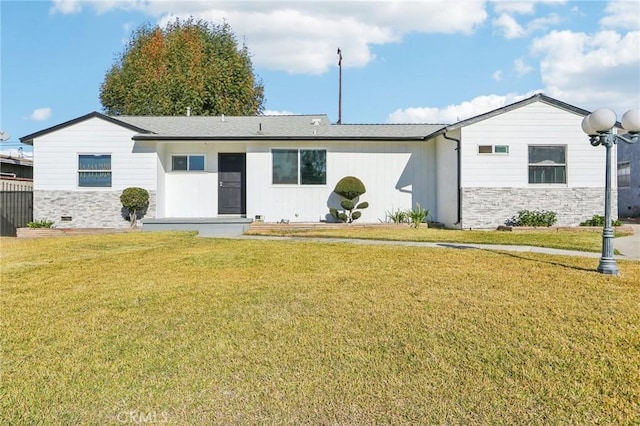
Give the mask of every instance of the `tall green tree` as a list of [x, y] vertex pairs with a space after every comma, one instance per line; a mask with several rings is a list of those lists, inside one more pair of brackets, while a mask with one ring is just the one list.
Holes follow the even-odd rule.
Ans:
[[264, 111], [264, 87], [254, 72], [247, 46], [239, 47], [233, 32], [228, 24], [215, 25], [203, 20], [191, 18], [187, 20], [176, 19], [163, 28], [146, 24], [134, 31], [124, 51], [106, 74], [100, 89], [100, 100], [106, 113], [114, 115], [184, 115], [189, 107], [193, 115], [257, 115]]

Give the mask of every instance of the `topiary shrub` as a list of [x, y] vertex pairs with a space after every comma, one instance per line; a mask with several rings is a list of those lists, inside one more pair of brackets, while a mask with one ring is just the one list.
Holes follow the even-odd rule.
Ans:
[[360, 218], [362, 213], [358, 211], [369, 207], [369, 202], [364, 202], [356, 204], [357, 199], [367, 191], [361, 180], [353, 176], [348, 176], [341, 179], [337, 184], [333, 192], [344, 198], [339, 204], [344, 211], [340, 211], [332, 206], [329, 210], [332, 217], [337, 221], [350, 223]]
[[366, 188], [361, 180], [353, 176], [348, 176], [341, 179], [336, 185], [334, 192], [339, 195], [347, 199], [352, 200], [362, 195], [366, 192]]
[[137, 187], [130, 187], [125, 189], [119, 198], [124, 208], [128, 211], [129, 215], [130, 226], [133, 228], [137, 225], [138, 213], [139, 213], [147, 209], [149, 202], [149, 194], [147, 190]]

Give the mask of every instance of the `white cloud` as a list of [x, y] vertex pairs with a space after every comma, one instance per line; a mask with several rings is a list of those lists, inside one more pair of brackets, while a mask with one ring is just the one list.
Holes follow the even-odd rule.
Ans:
[[53, 0], [53, 5], [50, 9], [50, 13], [54, 13], [71, 14], [78, 13], [82, 10], [82, 6], [80, 0]]
[[37, 121], [44, 121], [50, 118], [52, 113], [51, 108], [47, 107], [43, 107], [45, 108], [39, 108], [33, 111], [30, 116], [30, 120]]
[[630, 32], [623, 35], [612, 31], [602, 31], [592, 35], [567, 31], [555, 31], [533, 41], [531, 49], [533, 55], [541, 56], [540, 69], [543, 82], [546, 86], [545, 93], [586, 109], [594, 109], [600, 106], [608, 106], [620, 112], [633, 108], [637, 108], [640, 102], [640, 31]]
[[502, 80], [503, 74], [504, 73], [500, 70], [498, 70], [493, 73], [492, 78], [493, 79], [498, 82]]
[[559, 15], [551, 14], [547, 16], [534, 19], [529, 22], [524, 26], [518, 23], [514, 17], [506, 13], [502, 13], [499, 17], [492, 20], [493, 26], [497, 29], [498, 33], [502, 34], [505, 38], [510, 39], [525, 37], [537, 31], [546, 31], [550, 26], [557, 25], [560, 21]]
[[509, 94], [505, 96], [495, 95], [480, 96], [466, 102], [456, 105], [450, 105], [443, 108], [427, 107], [419, 107], [403, 109], [399, 109], [390, 114], [387, 121], [391, 123], [419, 123], [450, 124], [488, 112], [531, 96], [540, 91], [533, 91], [523, 95], [515, 94]]
[[500, 1], [494, 3], [494, 9], [496, 13], [500, 13], [504, 12], [514, 14], [512, 13], [527, 14], [533, 14], [535, 10], [535, 2], [529, 1], [525, 1], [521, 2], [517, 1]]
[[532, 71], [532, 67], [525, 63], [523, 58], [519, 58], [514, 61], [514, 68], [516, 72], [519, 76], [522, 76], [527, 74]]
[[522, 14], [531, 15], [535, 13], [536, 5], [542, 4], [547, 5], [559, 5], [564, 4], [569, 0], [542, 0], [524, 1], [502, 0], [494, 0], [493, 7], [496, 13], [500, 13], [505, 12], [511, 14]]
[[284, 110], [283, 111], [271, 110], [265, 110], [263, 113], [263, 115], [298, 115], [296, 113]]
[[321, 0], [292, 2], [272, 1], [215, 1], [141, 0], [109, 0], [81, 2], [77, 0], [55, 0], [53, 9], [61, 13], [78, 13], [84, 4], [91, 4], [98, 14], [114, 9], [138, 10], [157, 19], [161, 25], [176, 17], [185, 18], [192, 16], [220, 23], [226, 20], [233, 29], [239, 40], [245, 40], [251, 52], [253, 63], [256, 67], [295, 73], [320, 74], [336, 66], [335, 50], [338, 46], [343, 50], [345, 67], [362, 67], [377, 59], [372, 51], [372, 46], [398, 42], [408, 33], [453, 33], [472, 34], [487, 18], [485, 2], [422, 1], [389, 0], [383, 1], [348, 1], [342, 2]]
[[600, 25], [604, 28], [613, 29], [636, 30], [640, 30], [640, 2], [627, 0], [611, 0], [605, 9], [605, 15], [600, 21]]
[[53, 5], [50, 9], [50, 13], [73, 14], [80, 13], [85, 5], [90, 5], [94, 7], [97, 13], [101, 14], [114, 9], [125, 10], [143, 10], [149, 5], [150, 1], [142, 0], [52, 0]]
[[502, 13], [499, 17], [492, 20], [493, 26], [497, 28], [499, 33], [501, 33], [505, 38], [510, 39], [524, 37], [526, 33], [525, 29], [510, 15], [506, 13]]

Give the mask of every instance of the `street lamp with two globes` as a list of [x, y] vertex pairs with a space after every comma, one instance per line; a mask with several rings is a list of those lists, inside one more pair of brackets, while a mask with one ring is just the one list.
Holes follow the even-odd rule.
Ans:
[[605, 222], [602, 237], [602, 253], [597, 271], [603, 274], [614, 275], [619, 273], [613, 250], [613, 243], [614, 233], [612, 228], [611, 209], [611, 148], [620, 141], [631, 144], [638, 142], [640, 130], [640, 110], [629, 110], [622, 116], [621, 123], [623, 128], [627, 133], [623, 135], [616, 134], [613, 129], [617, 122], [617, 115], [610, 109], [602, 108], [594, 111], [582, 120], [582, 129], [588, 136], [592, 146], [603, 145], [606, 149], [605, 186]]

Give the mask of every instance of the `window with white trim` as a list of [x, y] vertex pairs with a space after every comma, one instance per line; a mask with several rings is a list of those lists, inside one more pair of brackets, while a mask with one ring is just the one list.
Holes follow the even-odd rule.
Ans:
[[205, 155], [172, 155], [171, 159], [172, 165], [171, 171], [205, 171]]
[[528, 160], [529, 184], [566, 184], [566, 146], [562, 145], [530, 145], [528, 148]]
[[509, 152], [509, 146], [507, 145], [478, 145], [478, 154], [508, 154]]
[[78, 186], [83, 187], [112, 187], [111, 155], [110, 154], [78, 154]]
[[618, 163], [617, 168], [617, 187], [631, 187], [631, 163], [628, 161]]
[[326, 150], [314, 149], [272, 149], [272, 184], [277, 185], [287, 184], [290, 185], [326, 185]]

